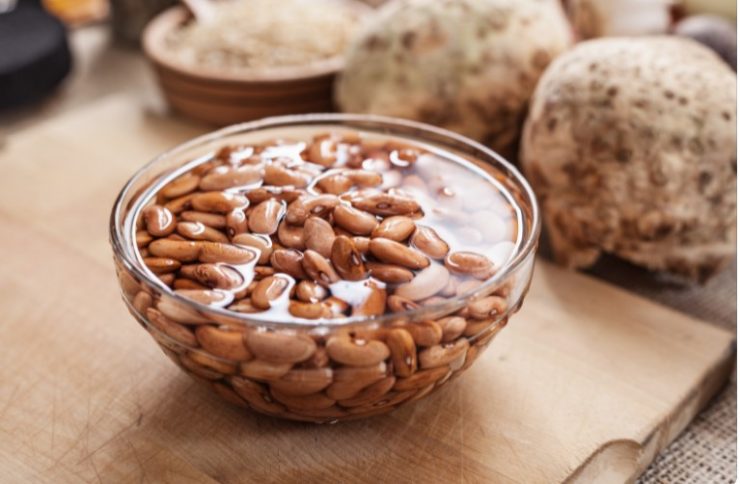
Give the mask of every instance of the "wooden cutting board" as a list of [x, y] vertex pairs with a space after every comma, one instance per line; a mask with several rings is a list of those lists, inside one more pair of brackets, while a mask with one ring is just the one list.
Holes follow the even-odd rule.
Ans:
[[119, 298], [107, 237], [108, 215], [116, 194], [132, 172], [160, 151], [196, 134], [200, 130], [149, 112], [134, 98], [114, 97], [13, 136], [0, 151], [0, 306], [3, 316], [0, 325], [0, 472], [5, 482], [395, 482], [623, 482], [637, 475], [686, 425], [726, 380], [734, 361], [734, 335], [582, 275], [570, 273], [539, 261], [531, 291], [522, 310], [466, 375], [429, 398], [384, 417], [334, 425], [297, 424], [251, 414], [225, 404], [179, 371], [128, 314]]

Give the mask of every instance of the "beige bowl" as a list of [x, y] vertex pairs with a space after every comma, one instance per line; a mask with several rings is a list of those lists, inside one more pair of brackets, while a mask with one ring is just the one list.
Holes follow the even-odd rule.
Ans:
[[[343, 67], [344, 61], [342, 56], [315, 62], [304, 66], [246, 70], [238, 72], [189, 65], [178, 61], [167, 49], [165, 41], [169, 32], [191, 19], [189, 12], [183, 7], [177, 6], [165, 11], [153, 19], [146, 28], [142, 38], [143, 48], [157, 75], [164, 97], [172, 108], [190, 118], [216, 125], [226, 125], [276, 115], [333, 111], [333, 85], [335, 77]], [[374, 11], [371, 7], [357, 0], [345, 0], [363, 15]]]

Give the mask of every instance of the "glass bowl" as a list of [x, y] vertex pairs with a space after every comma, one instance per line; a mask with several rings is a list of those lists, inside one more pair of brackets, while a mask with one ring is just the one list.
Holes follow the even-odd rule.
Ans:
[[[540, 225], [540, 218], [534, 193], [522, 175], [509, 163], [490, 149], [452, 132], [419, 123], [377, 116], [336, 114], [315, 114], [272, 118], [231, 126], [189, 141], [161, 155], [140, 169], [123, 188], [113, 207], [110, 222], [110, 237], [123, 299], [133, 317], [147, 330], [163, 350], [181, 369], [231, 403], [276, 417], [319, 423], [361, 418], [384, 413], [425, 397], [468, 369], [521, 305], [531, 280]], [[416, 143], [442, 152], [509, 195], [517, 217], [518, 237], [512, 256], [494, 275], [468, 291], [434, 303], [384, 315], [311, 320], [288, 318], [281, 320], [261, 320], [258, 314], [243, 314], [200, 303], [177, 294], [146, 267], [138, 253], [135, 237], [137, 215], [161, 186], [219, 151], [223, 146], [261, 142], [282, 137], [301, 139], [329, 131], [345, 131]], [[328, 356], [327, 344], [352, 343], [346, 349], [350, 359], [339, 362]], [[353, 350], [362, 353], [356, 364], [350, 364]], [[380, 348], [374, 360], [367, 348]]]

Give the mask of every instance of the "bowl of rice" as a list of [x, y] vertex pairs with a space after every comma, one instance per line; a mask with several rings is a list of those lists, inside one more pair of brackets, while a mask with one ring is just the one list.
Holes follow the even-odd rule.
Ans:
[[143, 33], [142, 40], [143, 48], [154, 69], [166, 101], [176, 111], [193, 119], [215, 125], [225, 125], [277, 115], [333, 111], [332, 88], [335, 76], [343, 67], [343, 53], [364, 20], [374, 10], [360, 0], [282, 0], [277, 9], [274, 0], [222, 0], [213, 3], [212, 15], [205, 21], [196, 21], [186, 7], [178, 6], [168, 9], [152, 20]]

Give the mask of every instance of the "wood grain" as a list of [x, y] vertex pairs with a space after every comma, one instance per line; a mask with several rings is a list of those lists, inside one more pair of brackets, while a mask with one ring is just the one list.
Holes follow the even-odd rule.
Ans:
[[503, 482], [624, 482], [645, 467], [658, 451], [666, 446], [725, 381], [733, 362], [734, 335], [581, 275], [568, 273], [540, 261], [524, 308], [466, 374], [429, 398], [387, 416], [336, 425], [297, 424], [258, 416], [227, 405], [179, 371], [131, 318], [120, 301], [107, 239], [108, 212], [119, 189], [136, 168], [160, 151], [196, 134], [196, 129], [146, 112], [134, 99], [124, 96], [109, 98], [83, 110], [15, 135], [0, 153], [0, 306], [3, 310], [0, 337], [0, 469], [6, 482]]

